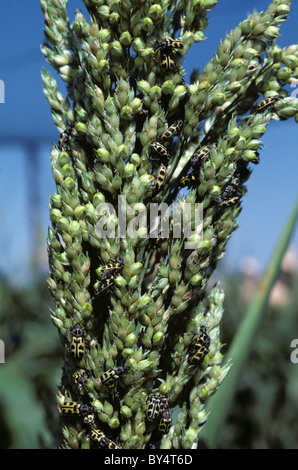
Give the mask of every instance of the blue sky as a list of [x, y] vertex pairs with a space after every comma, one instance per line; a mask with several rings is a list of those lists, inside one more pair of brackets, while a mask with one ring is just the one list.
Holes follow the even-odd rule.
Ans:
[[[25, 1], [11, 0], [1, 4], [0, 11], [0, 79], [5, 83], [5, 103], [0, 103], [1, 124], [0, 129], [0, 244], [1, 248], [0, 273], [17, 283], [27, 278], [27, 268], [34, 242], [33, 234], [28, 221], [36, 219], [40, 222], [40, 248], [44, 249], [48, 218], [48, 197], [56, 190], [51, 175], [49, 156], [52, 143], [57, 141], [59, 135], [53, 123], [49, 106], [43, 93], [40, 73], [42, 65], [51, 70], [39, 50], [43, 40], [43, 17], [38, 0]], [[240, 227], [232, 236], [227, 247], [225, 264], [235, 267], [246, 255], [255, 257], [265, 266], [297, 197], [298, 154], [297, 123], [292, 119], [286, 122], [272, 122], [263, 140], [264, 147], [261, 152], [261, 163], [253, 168], [253, 173], [247, 184], [248, 188], [239, 220]], [[219, 0], [218, 4], [209, 15], [209, 25], [205, 33], [207, 40], [193, 47], [185, 57], [185, 68], [189, 75], [194, 68], [203, 69], [207, 61], [211, 59], [221, 38], [255, 9], [259, 11], [266, 9], [270, 0]], [[297, 42], [298, 4], [293, 2], [289, 20], [282, 25], [278, 44], [283, 47]], [[29, 188], [33, 189], [36, 196], [30, 220], [27, 212]], [[30, 139], [38, 141], [34, 160], [23, 144], [30, 145]], [[80, 0], [69, 0], [69, 7], [73, 11], [84, 3]], [[298, 247], [297, 229], [292, 243]]]

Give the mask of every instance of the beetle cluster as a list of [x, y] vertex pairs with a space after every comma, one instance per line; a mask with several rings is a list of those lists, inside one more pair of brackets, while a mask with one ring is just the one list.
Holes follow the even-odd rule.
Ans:
[[[93, 441], [98, 444], [100, 448], [116, 449], [120, 448], [115, 442], [105, 435], [103, 431], [95, 427], [95, 416], [92, 404], [81, 401], [73, 401], [67, 400], [60, 406], [60, 410], [63, 415], [78, 416], [82, 419], [83, 423], [91, 428], [90, 436]], [[69, 356], [76, 362], [80, 361], [84, 358], [86, 340], [84, 337], [84, 329], [77, 323], [71, 331], [70, 330], [71, 339], [69, 351]], [[100, 376], [100, 382], [104, 385], [111, 387], [120, 377], [126, 373], [129, 367], [125, 365], [109, 369]], [[84, 369], [77, 369], [72, 374], [72, 380], [76, 388], [77, 392], [84, 390], [88, 377], [87, 371]], [[110, 263], [103, 267], [103, 275], [116, 271], [114, 263]], [[123, 264], [118, 259], [119, 264]]]
[[[179, 187], [182, 188], [186, 187], [193, 188], [199, 184], [199, 179], [200, 171], [204, 162], [209, 159], [212, 146], [216, 146], [216, 144], [207, 144], [196, 149], [190, 159], [185, 172], [188, 174], [182, 174], [179, 180]], [[224, 207], [229, 207], [238, 203], [239, 203], [243, 194], [241, 188], [243, 182], [242, 173], [238, 171], [238, 166], [242, 166], [238, 161], [234, 174], [228, 182], [223, 186], [221, 194], [215, 198], [215, 205], [221, 208]], [[282, 98], [278, 95], [262, 99], [255, 106], [256, 112], [260, 113], [268, 111], [270, 112], [275, 105]], [[255, 151], [255, 158], [250, 160], [253, 164], [258, 164], [260, 160], [260, 156], [258, 151]]]
[[[84, 423], [93, 426], [94, 424], [94, 412], [93, 407], [89, 404], [84, 404], [79, 402], [75, 402], [67, 401], [60, 407], [62, 414], [78, 415], [82, 418]], [[100, 447], [111, 449], [121, 449], [118, 445], [104, 434], [101, 430], [91, 427], [90, 435], [91, 439], [98, 443]]]
[[190, 165], [191, 172], [186, 175], [181, 177], [179, 184], [180, 187], [192, 187], [196, 185], [198, 181], [200, 170], [204, 162], [209, 158], [212, 145], [204, 145], [206, 146], [199, 147], [193, 154], [190, 159], [189, 165]]
[[[85, 424], [92, 425], [94, 422], [94, 411], [92, 405], [89, 403], [83, 403], [80, 401], [73, 401], [69, 400], [60, 405], [60, 410], [63, 415], [76, 415], [80, 416]], [[82, 360], [84, 356], [85, 352], [85, 348], [86, 340], [84, 337], [84, 328], [82, 328], [78, 322], [70, 332], [71, 338], [69, 351], [69, 355], [76, 363]], [[78, 391], [82, 388], [86, 382], [87, 378], [86, 370], [75, 370], [72, 374], [72, 379]]]
[[[152, 159], [157, 158], [161, 164], [157, 173], [155, 182], [154, 193], [161, 191], [166, 181], [168, 170], [167, 166], [171, 157], [169, 149], [173, 138], [180, 134], [184, 123], [180, 113], [170, 120], [167, 129], [159, 136], [157, 140], [149, 144], [149, 151], [152, 155]], [[96, 427], [96, 417], [92, 403], [87, 403], [79, 401], [66, 401], [60, 406], [61, 414], [79, 416], [84, 424], [89, 426], [91, 439], [101, 447], [112, 449], [119, 449], [118, 445], [106, 436], [104, 432]], [[146, 418], [154, 427], [154, 431], [161, 437], [169, 432], [172, 422], [172, 415], [167, 396], [156, 393], [147, 398]], [[184, 48], [183, 42], [178, 39], [166, 38], [154, 45], [154, 49], [161, 71], [165, 73], [170, 73], [174, 71], [176, 66], [175, 55]], [[94, 285], [94, 291], [96, 295], [110, 292], [114, 285], [116, 277], [122, 274], [124, 263], [123, 258], [118, 257], [98, 269], [99, 279]], [[204, 164], [210, 157], [211, 150], [215, 143], [198, 147], [189, 160], [190, 173], [180, 178], [179, 187], [195, 187], [198, 182], [201, 169]], [[239, 202], [242, 196], [241, 185], [242, 179], [237, 170], [227, 184], [223, 186], [221, 194], [215, 200], [215, 204], [219, 207], [228, 207]], [[191, 366], [199, 364], [209, 352], [210, 346], [210, 338], [205, 326], [201, 326], [189, 351], [187, 362]], [[85, 329], [77, 322], [69, 333], [71, 337], [69, 354], [74, 361], [81, 361], [84, 357], [87, 339], [83, 337]], [[128, 366], [118, 366], [107, 370], [100, 375], [100, 382], [103, 386], [112, 387], [128, 371]], [[72, 380], [77, 389], [84, 392], [88, 376], [85, 370], [75, 370], [72, 374]], [[256, 111], [261, 112], [272, 109], [280, 97], [272, 97], [261, 100], [256, 106]], [[58, 146], [61, 151], [69, 151], [69, 141], [72, 131], [72, 127], [61, 135]], [[148, 114], [144, 108], [139, 114], [140, 121]], [[254, 163], [258, 163], [260, 157], [256, 151], [256, 159]]]
[[[242, 169], [241, 160], [237, 164], [233, 175], [229, 181], [223, 186], [221, 194], [215, 198], [215, 205], [219, 207], [229, 207], [236, 204], [240, 201], [243, 194], [241, 188], [241, 186], [248, 170], [245, 162], [243, 163], [244, 167]], [[180, 188], [186, 187], [193, 188], [197, 186], [199, 182], [199, 177], [202, 166], [210, 157], [211, 148], [216, 144], [210, 144], [201, 147], [196, 150], [191, 157], [189, 162], [190, 172], [180, 177], [179, 184]], [[259, 163], [259, 154], [256, 150], [255, 155], [255, 159], [251, 162], [256, 164]]]
[[[77, 398], [65, 400], [59, 407], [62, 415], [67, 415], [69, 419], [76, 417], [81, 419], [83, 424], [90, 433], [91, 440], [98, 444], [100, 448], [115, 449], [121, 448], [115, 442], [105, 435], [103, 431], [98, 429], [96, 425], [95, 411], [93, 405], [85, 399], [86, 385], [88, 378], [88, 373], [86, 369], [77, 369], [72, 372], [71, 378], [73, 385], [73, 396]], [[69, 355], [76, 365], [84, 359], [86, 339], [84, 337], [84, 329], [77, 323], [70, 332], [71, 338], [69, 351]], [[101, 376], [102, 383], [111, 383], [116, 381], [122, 375], [127, 371], [128, 367], [124, 366], [109, 370]], [[65, 372], [68, 371], [66, 367]]]
[[167, 175], [167, 164], [170, 158], [170, 155], [167, 149], [166, 145], [170, 143], [173, 138], [180, 133], [183, 125], [183, 119], [178, 119], [171, 124], [163, 133], [160, 137], [158, 141], [153, 142], [148, 146], [153, 155], [153, 159], [156, 155], [161, 163], [158, 171], [155, 182], [154, 193], [155, 194], [161, 190], [165, 183]]
[[[170, 158], [170, 155], [167, 148], [167, 144], [177, 135], [180, 133], [183, 125], [183, 119], [178, 119], [170, 124], [157, 141], [150, 143], [149, 149], [153, 156], [153, 158], [158, 158], [161, 164], [158, 171], [155, 181], [153, 196], [161, 190], [165, 183], [167, 175], [167, 164]], [[166, 38], [161, 41], [155, 43], [154, 48], [160, 67], [162, 71], [172, 73], [176, 67], [174, 56], [177, 50], [182, 50], [184, 46], [184, 42], [178, 39]]]

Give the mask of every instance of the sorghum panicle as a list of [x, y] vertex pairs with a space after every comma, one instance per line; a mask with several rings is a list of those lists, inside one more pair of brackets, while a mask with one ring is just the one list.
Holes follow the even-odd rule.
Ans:
[[[197, 448], [200, 430], [206, 421], [205, 401], [220, 385], [231, 365], [223, 366], [219, 326], [223, 311], [223, 291], [217, 286], [209, 287], [208, 282], [237, 223], [246, 182], [251, 172], [250, 163], [258, 164], [260, 156], [261, 140], [271, 119], [283, 120], [298, 115], [297, 101], [289, 98], [285, 86], [298, 76], [298, 45], [281, 50], [276, 43], [280, 24], [288, 17], [291, 1], [273, 0], [266, 11], [250, 15], [221, 41], [214, 56], [189, 84], [185, 81], [187, 62], [184, 57], [192, 45], [203, 40], [209, 11], [217, 4], [216, 0], [162, 1], [157, 3], [147, 0], [84, 0], [88, 15], [77, 10], [71, 23], [66, 0], [40, 0], [45, 19], [43, 54], [67, 86], [67, 96], [63, 95], [50, 72], [43, 70], [44, 90], [61, 137], [51, 151], [52, 172], [58, 192], [49, 198], [51, 225], [48, 235], [50, 274], [48, 285], [57, 305], [52, 317], [65, 347], [65, 362], [57, 400], [62, 420], [63, 448]], [[164, 218], [169, 224], [169, 236], [150, 224], [146, 217], [151, 203], [173, 203], [177, 195], [176, 203], [192, 230], [196, 228], [195, 203], [200, 203], [203, 209], [202, 234], [176, 236], [179, 225], [170, 211]], [[271, 98], [256, 107], [256, 101]], [[186, 248], [185, 242], [193, 242], [193, 248]], [[126, 220], [125, 236], [121, 219]], [[187, 213], [185, 202], [193, 208]], [[105, 235], [100, 237], [99, 224]], [[119, 204], [120, 195], [126, 204]]]

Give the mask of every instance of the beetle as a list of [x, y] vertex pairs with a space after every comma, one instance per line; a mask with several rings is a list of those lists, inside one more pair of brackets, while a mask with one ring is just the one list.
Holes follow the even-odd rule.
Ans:
[[167, 168], [166, 166], [162, 164], [159, 169], [155, 182], [154, 192], [156, 192], [160, 191], [164, 184], [167, 176]]
[[147, 405], [146, 413], [147, 419], [150, 421], [155, 421], [162, 413], [168, 409], [168, 398], [164, 395], [157, 393], [156, 393], [147, 399], [148, 407]]
[[160, 58], [160, 68], [165, 72], [171, 72], [175, 67], [175, 62], [173, 58], [170, 54], [162, 54]]
[[108, 275], [114, 275], [119, 274], [122, 272], [124, 264], [124, 262], [121, 257], [117, 257], [114, 261], [112, 261], [101, 268], [101, 280], [105, 279]]
[[114, 442], [110, 439], [108, 439], [108, 443], [107, 448], [110, 449], [121, 449], [121, 447], [120, 447]]
[[235, 194], [233, 191], [230, 195], [229, 197], [227, 194], [226, 198], [224, 198], [220, 196], [215, 199], [215, 201], [218, 207], [229, 207], [233, 206], [239, 202], [241, 198], [242, 193], [240, 194]]
[[172, 416], [169, 408], [162, 413], [162, 416], [159, 422], [158, 428], [158, 432], [164, 435], [168, 433], [172, 423]]
[[92, 406], [87, 404], [83, 404], [78, 402], [73, 402], [69, 401], [64, 403], [61, 407], [61, 412], [64, 414], [78, 414], [82, 416], [85, 423], [92, 424], [94, 421], [94, 415]]
[[87, 404], [82, 404], [80, 408], [80, 414], [83, 418], [83, 420], [86, 424], [90, 424], [90, 425], [94, 423], [94, 411], [92, 406]]
[[66, 401], [60, 408], [62, 413], [65, 414], [80, 414], [80, 410], [82, 405], [78, 402]]
[[90, 412], [84, 416], [83, 419], [84, 423], [91, 425], [94, 423], [94, 413], [92, 412]]
[[242, 192], [235, 192], [235, 190], [236, 189], [232, 188], [230, 193], [226, 193], [224, 196], [220, 196], [215, 200], [218, 207], [231, 207], [231, 206], [236, 204], [240, 201], [242, 194]]
[[58, 145], [59, 150], [69, 152], [70, 148], [69, 143], [70, 136], [74, 128], [74, 125], [71, 125], [70, 127], [60, 134]]
[[135, 114], [136, 130], [138, 132], [141, 130], [147, 117], [149, 116], [149, 110], [146, 109], [142, 106], [141, 110], [137, 113]]
[[149, 143], [149, 148], [159, 155], [159, 156], [168, 160], [169, 158], [170, 157], [166, 148], [162, 143], [156, 141], [150, 144]]
[[257, 151], [255, 151], [255, 159], [251, 160], [250, 161], [255, 164], [259, 164], [260, 162], [260, 153]]
[[165, 72], [172, 72], [175, 67], [175, 62], [172, 55], [173, 52], [176, 52], [177, 49], [183, 49], [184, 45], [183, 41], [178, 39], [166, 38], [161, 41], [155, 43], [154, 50], [158, 53], [159, 57], [159, 61], [161, 69]]
[[276, 102], [277, 101], [281, 99], [281, 97], [279, 96], [273, 96], [266, 98], [257, 103], [256, 108], [256, 110], [257, 112], [262, 111], [265, 109], [271, 108]]
[[100, 275], [100, 280], [96, 282], [94, 286], [95, 294], [96, 295], [110, 290], [114, 283], [115, 279], [118, 275], [122, 273], [124, 262], [121, 257], [117, 257], [114, 261], [112, 261], [101, 268]]
[[199, 169], [204, 160], [205, 160], [209, 157], [212, 144], [203, 146], [196, 150], [190, 159], [190, 163], [193, 170], [193, 171], [197, 172]]
[[107, 448], [109, 439], [107, 438], [103, 432], [98, 429], [92, 429], [90, 435], [91, 439], [95, 441], [100, 445]]
[[199, 332], [196, 336], [191, 350], [189, 354], [188, 362], [191, 366], [192, 365], [196, 364], [202, 361], [209, 351], [210, 342], [210, 338], [207, 332], [207, 328], [205, 326], [201, 326]]
[[109, 292], [112, 287], [114, 284], [115, 280], [115, 276], [114, 275], [110, 275], [104, 278], [106, 279], [99, 281], [97, 281], [94, 285], [95, 296], [96, 295], [101, 294], [105, 292]]
[[72, 376], [73, 380], [74, 380], [75, 384], [80, 386], [84, 384], [85, 383], [87, 379], [86, 378], [86, 372], [84, 371], [75, 371]]
[[112, 369], [110, 369], [102, 374], [100, 378], [101, 382], [104, 384], [110, 384], [116, 382], [120, 377], [120, 376], [125, 374], [129, 368], [129, 366], [119, 366], [119, 367]]
[[187, 175], [186, 175], [181, 178], [179, 184], [180, 187], [193, 187], [193, 186], [197, 180], [197, 179], [192, 173]]
[[239, 188], [240, 183], [240, 179], [238, 173], [236, 176], [232, 177], [231, 181], [224, 187], [222, 194], [215, 199], [215, 202], [217, 206], [222, 207], [229, 207], [239, 202], [242, 196], [242, 191], [240, 187]]
[[155, 43], [154, 48], [157, 52], [157, 50], [161, 50], [164, 52], [168, 52], [172, 51], [176, 49], [183, 49], [184, 45], [183, 41], [178, 39], [168, 38], [166, 38], [159, 42], [157, 42]]
[[106, 436], [103, 432], [98, 429], [92, 429], [90, 435], [91, 439], [95, 441], [102, 447], [108, 448], [111, 449], [120, 449], [120, 447], [116, 445], [113, 441], [106, 437]]
[[80, 327], [80, 323], [77, 323], [74, 328], [70, 333], [72, 335], [70, 353], [73, 358], [80, 359], [84, 356], [85, 350], [85, 340], [83, 339], [83, 335], [84, 329]]
[[161, 135], [160, 140], [161, 141], [163, 142], [173, 138], [176, 135], [180, 132], [183, 125], [183, 120], [181, 119], [179, 119], [169, 126], [163, 134]]

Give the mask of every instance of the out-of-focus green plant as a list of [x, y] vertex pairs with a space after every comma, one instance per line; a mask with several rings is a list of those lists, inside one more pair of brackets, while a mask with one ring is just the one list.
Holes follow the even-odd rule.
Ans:
[[266, 307], [273, 287], [277, 279], [281, 268], [282, 260], [286, 252], [298, 219], [298, 201], [297, 201], [271, 258], [263, 277], [258, 286], [245, 315], [237, 330], [230, 347], [225, 357], [225, 361], [233, 361], [234, 365], [228, 377], [218, 393], [208, 401], [207, 407], [212, 414], [205, 429], [203, 431], [202, 436], [207, 442], [209, 446], [214, 447], [218, 440], [218, 436], [222, 428], [229, 410], [232, 399], [240, 379], [240, 376], [252, 347], [253, 342], [266, 311]]
[[56, 417], [56, 405], [53, 397], [61, 375], [61, 361], [62, 348], [57, 342], [55, 331], [52, 331], [50, 318], [47, 314], [51, 300], [44, 283], [40, 284], [34, 284], [30, 287], [15, 289], [1, 280], [0, 285], [0, 297], [1, 339], [4, 344], [5, 362], [0, 364], [0, 377], [1, 381], [0, 398], [0, 448], [45, 448], [58, 446], [59, 427]]
[[[51, 152], [52, 171], [58, 191], [50, 199], [51, 226], [48, 238], [50, 269], [49, 286], [57, 306], [51, 315], [65, 347], [65, 361], [57, 401], [61, 411], [63, 448], [118, 447], [129, 449], [150, 447], [173, 448], [196, 448], [199, 432], [206, 421], [205, 400], [217, 390], [229, 369], [229, 364], [222, 366], [219, 326], [223, 310], [223, 292], [216, 286], [209, 290], [208, 282], [237, 223], [241, 201], [250, 172], [249, 163], [258, 163], [261, 140], [271, 119], [283, 120], [298, 115], [297, 101], [289, 97], [285, 87], [297, 76], [298, 46], [281, 49], [275, 42], [281, 25], [290, 12], [290, 0], [271, 1], [266, 11], [250, 15], [221, 41], [214, 56], [192, 83], [185, 84], [182, 58], [192, 45], [203, 40], [209, 12], [217, 2], [201, 0], [159, 2], [84, 0], [88, 19], [78, 10], [71, 24], [67, 12], [67, 0], [39, 0], [45, 16], [45, 43], [42, 50], [47, 60], [67, 84], [69, 96], [63, 96], [50, 72], [43, 70], [44, 90], [52, 109], [53, 119], [63, 136]], [[146, 236], [149, 223], [152, 233], [157, 217], [149, 221], [150, 203], [173, 203], [180, 189], [185, 188], [179, 195], [176, 206], [194, 233], [179, 232], [181, 224], [170, 210], [165, 217], [169, 224], [169, 236], [162, 230], [158, 240]], [[202, 214], [199, 234], [194, 203], [201, 203]], [[176, 421], [171, 419], [175, 409]]]
[[[218, 444], [221, 448], [278, 449], [297, 449], [297, 421], [295, 417], [298, 406], [297, 393], [297, 364], [291, 363], [290, 356], [293, 350], [290, 346], [292, 340], [296, 338], [298, 329], [297, 318], [297, 311], [298, 301], [296, 291], [291, 306], [287, 311], [279, 312], [271, 308], [266, 311], [266, 315], [256, 336], [253, 349], [239, 382], [236, 393], [225, 424], [221, 430]], [[229, 318], [229, 313], [226, 322]]]
[[[297, 422], [295, 418], [298, 405], [297, 391], [297, 363], [292, 363], [291, 356], [293, 349], [291, 343], [293, 339], [297, 338], [298, 328], [297, 310], [298, 306], [297, 279], [297, 254], [289, 252], [286, 257], [291, 257], [291, 266], [283, 266], [277, 280], [261, 323], [255, 336], [252, 346], [252, 350], [238, 382], [234, 397], [229, 410], [227, 419], [220, 432], [217, 445], [221, 448], [239, 448], [254, 449], [267, 448], [292, 449], [297, 448]], [[256, 270], [242, 273], [229, 274], [225, 281], [225, 312], [221, 326], [221, 335], [227, 349], [237, 331], [246, 310], [246, 302], [252, 299], [255, 291], [251, 288], [253, 279], [258, 280], [260, 276]]]

